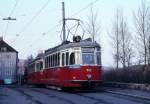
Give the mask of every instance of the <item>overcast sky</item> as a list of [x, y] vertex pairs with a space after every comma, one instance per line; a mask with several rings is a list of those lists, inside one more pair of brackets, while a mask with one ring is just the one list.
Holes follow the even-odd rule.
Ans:
[[[132, 26], [133, 16], [133, 12], [138, 9], [137, 8], [141, 1], [142, 0], [0, 0], [0, 36], [3, 36], [5, 41], [11, 45], [13, 47], [19, 52], [19, 58], [23, 59], [27, 58], [30, 54], [36, 55], [37, 54], [39, 50], [44, 50], [52, 47], [57, 45], [61, 43], [60, 35], [61, 25], [62, 11], [61, 2], [63, 1], [65, 2], [66, 16], [67, 17], [79, 18], [83, 21], [88, 21], [88, 17], [90, 13], [91, 6], [93, 7], [93, 11], [98, 13], [98, 18], [102, 26], [101, 33], [99, 36], [101, 43], [100, 41], [102, 48], [102, 61], [103, 65], [108, 66], [112, 66], [113, 64], [112, 53], [112, 49], [110, 44], [110, 40], [107, 33], [111, 30], [112, 20], [114, 19], [114, 15], [116, 8], [122, 9], [124, 12], [124, 14], [128, 20], [130, 27], [131, 30], [134, 30], [134, 27]], [[8, 18], [6, 17], [10, 16], [17, 19], [16, 21], [5, 21], [1, 19], [6, 18]], [[93, 2], [93, 6], [89, 5], [89, 4]], [[146, 3], [150, 3], [149, 0], [147, 0], [148, 2]]]

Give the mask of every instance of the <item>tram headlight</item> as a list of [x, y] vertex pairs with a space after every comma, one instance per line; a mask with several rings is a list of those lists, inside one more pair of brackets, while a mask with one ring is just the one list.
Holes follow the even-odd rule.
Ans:
[[88, 79], [91, 79], [92, 77], [92, 75], [90, 74], [88, 74], [86, 75]]
[[74, 81], [76, 78], [74, 75], [73, 77]]
[[91, 72], [93, 70], [91, 69], [86, 69], [87, 72]]

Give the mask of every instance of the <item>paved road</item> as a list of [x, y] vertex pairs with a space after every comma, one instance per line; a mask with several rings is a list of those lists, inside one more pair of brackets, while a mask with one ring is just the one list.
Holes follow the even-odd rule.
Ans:
[[0, 86], [0, 104], [150, 104], [150, 100], [146, 99], [142, 99], [134, 97], [121, 95], [119, 94], [111, 93], [107, 92], [107, 90], [111, 91], [127, 93], [134, 94], [138, 94], [141, 96], [145, 96], [150, 98], [150, 94], [146, 92], [132, 90], [126, 89], [122, 89], [104, 88], [100, 88], [96, 90], [92, 91], [74, 92], [66, 92], [58, 91], [46, 88], [42, 88], [23, 86]]

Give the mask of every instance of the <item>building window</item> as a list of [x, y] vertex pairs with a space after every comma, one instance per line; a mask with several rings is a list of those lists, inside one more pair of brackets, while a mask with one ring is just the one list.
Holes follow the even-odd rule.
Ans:
[[8, 55], [6, 56], [8, 60], [9, 59], [11, 58], [11, 55]]
[[2, 47], [1, 50], [2, 52], [6, 52], [7, 51], [7, 47]]

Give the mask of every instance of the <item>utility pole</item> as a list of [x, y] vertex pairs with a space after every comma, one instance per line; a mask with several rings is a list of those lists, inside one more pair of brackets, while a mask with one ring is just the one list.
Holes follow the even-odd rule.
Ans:
[[62, 26], [63, 34], [63, 42], [67, 41], [66, 40], [66, 36], [65, 31], [66, 33], [65, 27], [65, 23], [66, 25], [65, 20], [65, 6], [63, 1], [62, 4], [62, 15], [63, 27]]
[[66, 31], [65, 27], [66, 25], [66, 21], [70, 20], [73, 21], [77, 21], [79, 24], [80, 19], [72, 18], [65, 18], [65, 5], [63, 1], [62, 3], [62, 22], [63, 20], [62, 24], [63, 22], [62, 27], [63, 35], [63, 39], [62, 43], [66, 43], [64, 42], [67, 41], [66, 36]]
[[149, 55], [148, 56], [148, 65], [150, 65], [150, 35], [149, 38], [148, 51]]

